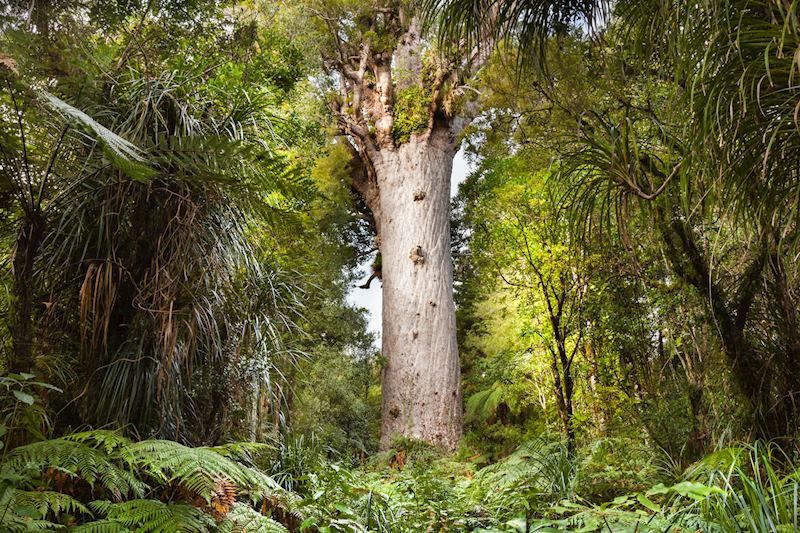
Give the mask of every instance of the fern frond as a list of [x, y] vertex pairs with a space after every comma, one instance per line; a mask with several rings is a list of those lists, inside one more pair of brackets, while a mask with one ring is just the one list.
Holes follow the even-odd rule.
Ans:
[[234, 442], [208, 448], [223, 456], [242, 463], [251, 464], [258, 457], [262, 456], [267, 453], [275, 451], [276, 447], [270, 444], [257, 442]]
[[89, 505], [99, 513], [106, 516], [109, 522], [115, 522], [132, 530], [143, 533], [204, 533], [216, 525], [212, 518], [201, 510], [188, 504], [170, 504], [155, 500], [138, 499], [120, 503], [114, 503], [107, 501], [99, 501], [93, 502]]
[[72, 514], [78, 513], [91, 514], [91, 511], [83, 504], [69, 495], [53, 491], [29, 491], [15, 490], [13, 496], [13, 506], [18, 508], [33, 509], [37, 512], [40, 518], [46, 517], [50, 511], [57, 516], [64, 512]]
[[8, 471], [19, 473], [29, 472], [36, 476], [47, 471], [55, 471], [79, 478], [94, 487], [99, 484], [117, 499], [130, 495], [141, 496], [147, 488], [146, 484], [136, 478], [134, 474], [117, 466], [104, 451], [82, 443], [61, 438], [29, 444], [16, 448], [7, 456], [4, 467]]
[[110, 520], [99, 520], [80, 525], [71, 529], [71, 533], [129, 533], [132, 531], [120, 523]]
[[19, 490], [10, 485], [4, 483], [0, 495], [0, 531], [16, 532], [45, 530], [43, 531], [51, 531], [63, 529], [61, 525], [49, 521], [45, 518], [51, 513], [58, 516], [63, 512], [75, 514], [79, 513], [91, 515], [89, 509], [70, 496], [56, 492], [48, 491], [29, 491]]
[[523, 486], [543, 495], [552, 495], [558, 497], [566, 497], [570, 495], [576, 474], [576, 464], [564, 443], [548, 441], [544, 439], [534, 439], [523, 444], [507, 458], [483, 469], [476, 477], [482, 483], [490, 486], [510, 488]]
[[[211, 448], [190, 448], [172, 441], [150, 440], [136, 443], [121, 449], [120, 457], [132, 467], [143, 471], [162, 483], [174, 482], [198, 495], [210, 503], [215, 496], [221, 480], [229, 480], [242, 490], [249, 492], [258, 492], [264, 486], [277, 491], [278, 484], [269, 477], [253, 468], [245, 466], [225, 456], [218, 450]], [[230, 451], [222, 449], [226, 454]]]
[[247, 505], [242, 503], [237, 503], [233, 507], [224, 520], [218, 527], [218, 531], [229, 533], [287, 533], [288, 529], [281, 524], [261, 514]]
[[507, 391], [502, 383], [496, 382], [489, 388], [478, 392], [470, 396], [466, 402], [466, 414], [468, 419], [484, 420], [494, 415], [499, 405], [503, 402]]
[[57, 531], [64, 530], [63, 526], [41, 519], [34, 519], [27, 517], [22, 517], [14, 515], [6, 515], [1, 522], [3, 528], [2, 531], [11, 533], [16, 532], [45, 531]]
[[131, 441], [120, 434], [119, 432], [110, 430], [90, 430], [87, 431], [69, 434], [62, 437], [67, 440], [91, 445], [95, 448], [102, 448], [108, 455], [123, 446], [129, 445]]

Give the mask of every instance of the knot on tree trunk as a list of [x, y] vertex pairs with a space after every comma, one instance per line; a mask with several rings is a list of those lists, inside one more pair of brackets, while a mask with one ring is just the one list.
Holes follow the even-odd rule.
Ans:
[[414, 246], [411, 250], [409, 257], [415, 265], [420, 265], [424, 263], [425, 259], [424, 253], [421, 246]]

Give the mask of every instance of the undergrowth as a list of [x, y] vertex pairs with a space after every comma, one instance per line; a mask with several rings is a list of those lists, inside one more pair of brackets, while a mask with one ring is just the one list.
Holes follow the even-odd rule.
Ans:
[[47, 427], [38, 390], [48, 388], [28, 375], [13, 375], [3, 380], [0, 475], [0, 531], [161, 532], [372, 532], [471, 531], [489, 533], [548, 531], [679, 532], [797, 531], [800, 472], [786, 453], [773, 444], [759, 443], [725, 448], [688, 467], [679, 477], [628, 440], [610, 439], [572, 453], [560, 440], [542, 437], [525, 443], [507, 457], [482, 469], [466, 458], [445, 457], [428, 445], [410, 440], [397, 441], [391, 450], [375, 455], [367, 463], [352, 463], [312, 438], [285, 439], [281, 445], [242, 443], [192, 448], [164, 440], [133, 441], [113, 430], [89, 430], [46, 439], [42, 436]]

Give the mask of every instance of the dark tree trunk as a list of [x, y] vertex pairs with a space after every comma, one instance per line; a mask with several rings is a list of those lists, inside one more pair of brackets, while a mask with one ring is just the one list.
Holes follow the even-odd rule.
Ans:
[[703, 385], [690, 382], [689, 387], [689, 401], [692, 417], [693, 426], [687, 442], [687, 459], [691, 462], [701, 458], [707, 451], [709, 447], [709, 438], [710, 436], [707, 425], [707, 419], [708, 411], [702, 386]]
[[12, 301], [10, 323], [9, 327], [12, 339], [12, 351], [8, 366], [9, 371], [18, 373], [23, 372], [29, 372], [33, 366], [33, 322], [34, 300], [34, 265], [43, 239], [45, 223], [43, 215], [37, 211], [25, 218], [18, 235], [12, 264], [13, 272]]
[[770, 360], [758, 355], [745, 331], [758, 288], [763, 284], [767, 256], [762, 249], [752, 258], [732, 291], [724, 291], [712, 276], [709, 260], [697, 242], [693, 230], [687, 222], [678, 216], [667, 216], [663, 210], [659, 210], [658, 215], [663, 241], [674, 272], [687, 283], [695, 288], [704, 300], [713, 319], [735, 384], [752, 406], [752, 426], [758, 438], [769, 440], [787, 436], [791, 426], [790, 413], [794, 413], [793, 398], [789, 397], [774, 398], [772, 390], [776, 373]]
[[564, 434], [566, 435], [568, 446], [570, 451], [574, 451], [575, 442], [574, 419], [573, 401], [574, 391], [574, 380], [572, 375], [570, 358], [568, 357], [565, 344], [560, 341], [558, 347], [559, 357], [562, 375], [560, 380], [563, 388], [562, 400], [559, 404]]
[[563, 434], [566, 438], [570, 452], [574, 451], [575, 435], [573, 421], [574, 415], [573, 406], [574, 384], [571, 368], [572, 358], [568, 355], [566, 345], [566, 337], [561, 325], [561, 310], [564, 304], [559, 302], [557, 314], [551, 314], [550, 320], [555, 340], [555, 349], [549, 348], [551, 355], [551, 368], [557, 409], [561, 423]]

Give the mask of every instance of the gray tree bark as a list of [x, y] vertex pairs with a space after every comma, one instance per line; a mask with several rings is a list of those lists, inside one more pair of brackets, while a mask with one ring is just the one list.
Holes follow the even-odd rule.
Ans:
[[432, 53], [421, 34], [421, 25], [407, 4], [386, 2], [383, 9], [342, 10], [333, 6], [320, 16], [329, 30], [329, 50], [322, 55], [326, 69], [337, 77], [338, 94], [332, 96], [330, 105], [336, 119], [340, 141], [350, 150], [352, 185], [369, 209], [365, 216], [375, 228], [382, 258], [383, 306], [382, 350], [385, 363], [382, 375], [382, 424], [381, 447], [386, 450], [398, 436], [420, 439], [449, 450], [455, 450], [462, 433], [462, 418], [459, 359], [456, 339], [452, 260], [450, 250], [450, 178], [459, 133], [469, 122], [475, 107], [473, 95], [465, 96], [463, 78], [478, 69], [482, 57], [475, 50], [456, 66]]
[[416, 137], [394, 150], [384, 152], [375, 167], [380, 196], [381, 229], [380, 248], [382, 254], [383, 304], [382, 350], [386, 361], [382, 376], [382, 417], [381, 448], [388, 448], [394, 439], [401, 436], [424, 440], [450, 450], [455, 449], [461, 437], [462, 417], [459, 358], [456, 338], [455, 309], [453, 297], [453, 270], [450, 245], [450, 186], [454, 149], [447, 136], [435, 133], [428, 137]]

